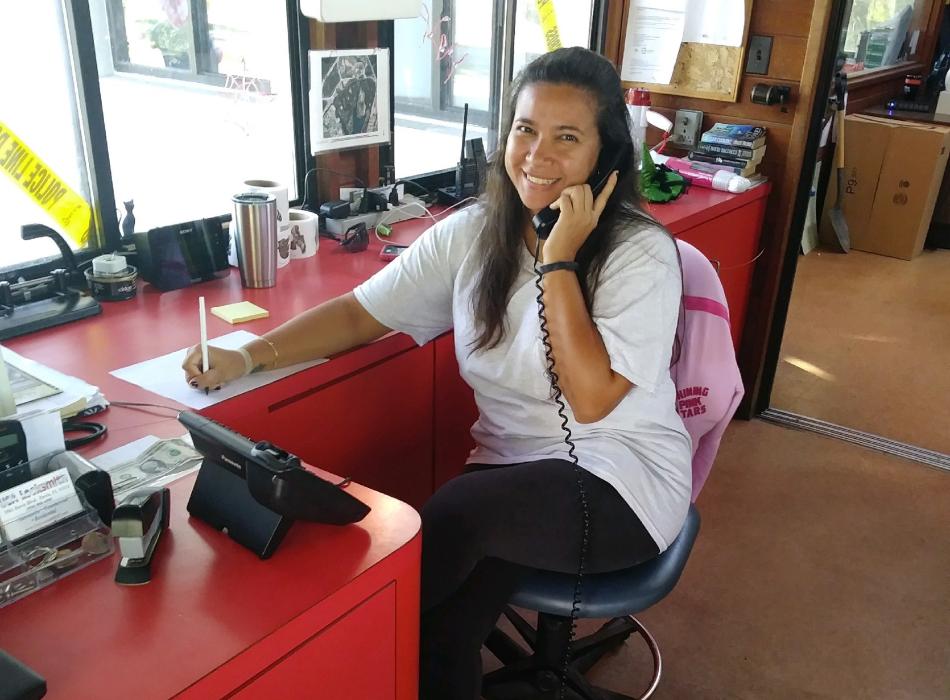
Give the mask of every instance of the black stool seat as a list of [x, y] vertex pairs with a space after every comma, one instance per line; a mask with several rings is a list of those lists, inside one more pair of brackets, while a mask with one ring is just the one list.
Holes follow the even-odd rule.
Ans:
[[[581, 698], [585, 700], [622, 700], [631, 697], [590, 685], [583, 676], [605, 653], [617, 648], [632, 634], [640, 634], [647, 643], [654, 660], [654, 672], [647, 691], [639, 696], [642, 700], [652, 695], [659, 683], [662, 665], [659, 649], [653, 637], [633, 616], [660, 601], [674, 588], [683, 571], [700, 526], [699, 512], [691, 505], [682, 529], [670, 547], [654, 559], [624, 570], [583, 576], [578, 618], [612, 618], [595, 633], [569, 643], [572, 633], [571, 617], [576, 575], [539, 571], [522, 583], [510, 599], [505, 615], [529, 648], [528, 653], [497, 626], [485, 642], [486, 647], [502, 662], [503, 667], [484, 676], [482, 694], [490, 700], [510, 700], [514, 698]], [[538, 612], [537, 625], [533, 628], [513, 607], [527, 608]], [[563, 682], [567, 695], [562, 695], [560, 686]], [[562, 668], [566, 657], [568, 667]]]
[[[691, 505], [683, 528], [669, 548], [652, 560], [630, 568], [614, 572], [585, 575], [582, 580], [581, 599], [578, 616], [582, 618], [605, 618], [636, 614], [650, 607], [664, 598], [675, 586], [685, 566], [700, 526], [700, 518], [695, 506]], [[509, 601], [512, 605], [559, 616], [571, 616], [576, 575], [539, 571], [522, 583]]]

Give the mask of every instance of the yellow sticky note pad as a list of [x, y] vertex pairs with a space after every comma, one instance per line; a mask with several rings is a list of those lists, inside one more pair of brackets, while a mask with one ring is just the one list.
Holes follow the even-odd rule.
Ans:
[[232, 324], [244, 322], [268, 317], [270, 312], [250, 302], [244, 301], [227, 305], [214, 307], [210, 309], [212, 314]]

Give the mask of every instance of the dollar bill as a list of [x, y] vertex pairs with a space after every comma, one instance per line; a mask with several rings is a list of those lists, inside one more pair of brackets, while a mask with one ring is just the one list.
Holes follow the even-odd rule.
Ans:
[[178, 438], [157, 441], [134, 459], [116, 465], [108, 469], [111, 479], [114, 493], [117, 499], [126, 492], [150, 485], [163, 485], [197, 469], [201, 463], [202, 455], [189, 444]]

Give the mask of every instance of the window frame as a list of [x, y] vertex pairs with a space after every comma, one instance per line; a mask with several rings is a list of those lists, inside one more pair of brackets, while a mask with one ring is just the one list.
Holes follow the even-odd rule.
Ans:
[[[185, 69], [148, 66], [132, 62], [128, 56], [128, 38], [123, 0], [105, 0], [106, 13], [109, 30], [113, 67], [117, 72], [137, 74], [222, 87], [229, 87], [229, 75], [212, 70], [208, 60], [212, 47], [207, 0], [188, 0], [190, 33], [188, 50], [189, 68]], [[254, 80], [264, 94], [271, 92], [269, 81], [247, 75], [247, 80]]]
[[[508, 96], [507, 90], [513, 79], [514, 36], [517, 18], [518, 0], [493, 0], [493, 36], [491, 54], [491, 94], [488, 111], [469, 109], [469, 122], [473, 123], [472, 116], [474, 112], [486, 118], [489, 131], [501, 135], [504, 106]], [[607, 40], [608, 0], [592, 0], [589, 42], [591, 49], [603, 55]], [[454, 184], [455, 167], [451, 167], [431, 172], [396, 176], [400, 180], [412, 180], [432, 191], [438, 188]], [[440, 89], [439, 103], [449, 105], [444, 109], [429, 113], [409, 108], [408, 113], [429, 116], [447, 114], [461, 116], [463, 109], [451, 106], [451, 92]], [[388, 48], [392, 60], [395, 52], [393, 21], [381, 22], [380, 46]], [[383, 162], [395, 163], [395, 151], [398, 147], [394, 132], [392, 146], [387, 149], [389, 159]], [[390, 93], [395, 94], [395, 70], [390, 70]], [[390, 103], [391, 123], [395, 124], [395, 98]], [[437, 22], [440, 13], [433, 11], [431, 21]], [[485, 144], [490, 157], [494, 149], [492, 144]], [[445, 4], [450, 6], [462, 0], [444, 0]], [[526, 3], [533, 0], [519, 0]]]
[[[894, 64], [878, 66], [847, 72], [849, 85], [857, 85], [863, 83], [873, 83], [897, 75], [920, 69], [926, 70], [933, 58], [932, 54], [936, 46], [936, 36], [939, 32], [938, 21], [943, 3], [939, 0], [923, 0], [920, 9], [915, 6], [914, 15], [918, 20], [908, 25], [908, 33], [912, 34], [916, 29], [919, 33], [918, 41], [915, 52], [900, 59]], [[836, 41], [838, 47], [837, 52], [839, 59], [843, 55], [847, 29], [850, 22], [852, 9], [849, 5], [846, 9], [841, 32]]]
[[[99, 81], [95, 43], [88, 0], [63, 0], [66, 39], [71, 63], [70, 70], [76, 89], [77, 113], [85, 158], [84, 165], [90, 186], [94, 224], [90, 233], [90, 243], [84, 249], [72, 251], [78, 265], [104, 253], [119, 250], [122, 246]], [[306, 173], [314, 167], [315, 159], [310, 150], [310, 140], [306, 126], [309, 120], [307, 93], [309, 86], [308, 52], [309, 48], [309, 20], [301, 14], [297, 0], [285, 0], [288, 22], [289, 65], [293, 121], [294, 159], [297, 197], [289, 203], [297, 207], [306, 197], [304, 186]], [[35, 259], [9, 268], [0, 268], [0, 279], [13, 283], [21, 277], [28, 279], [47, 274], [62, 264], [62, 256], [54, 255]], [[209, 210], [207, 218], [221, 215]], [[171, 71], [177, 75], [164, 77], [180, 77], [180, 71]], [[114, 0], [107, 0], [106, 7], [110, 7]], [[192, 4], [203, 0], [190, 0]]]

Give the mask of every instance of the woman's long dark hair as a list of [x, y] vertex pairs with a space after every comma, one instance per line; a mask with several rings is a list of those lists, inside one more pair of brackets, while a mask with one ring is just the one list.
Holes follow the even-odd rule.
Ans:
[[485, 212], [485, 225], [480, 238], [480, 255], [484, 263], [473, 302], [478, 333], [472, 349], [493, 348], [503, 339], [506, 332], [506, 310], [512, 286], [518, 274], [526, 211], [505, 167], [505, 151], [519, 95], [525, 86], [536, 83], [548, 83], [574, 86], [589, 93], [596, 104], [596, 120], [603, 153], [614, 153], [626, 147], [627, 156], [617, 167], [618, 181], [596, 227], [579, 250], [576, 259], [579, 265], [578, 277], [587, 307], [591, 309], [601, 270], [620, 232], [654, 220], [642, 211], [639, 185], [638, 158], [632, 145], [629, 120], [619, 76], [613, 65], [602, 56], [583, 48], [563, 48], [543, 55], [526, 66], [513, 83], [505, 111], [504, 130], [499, 139], [499, 147], [492, 159], [482, 200]]

